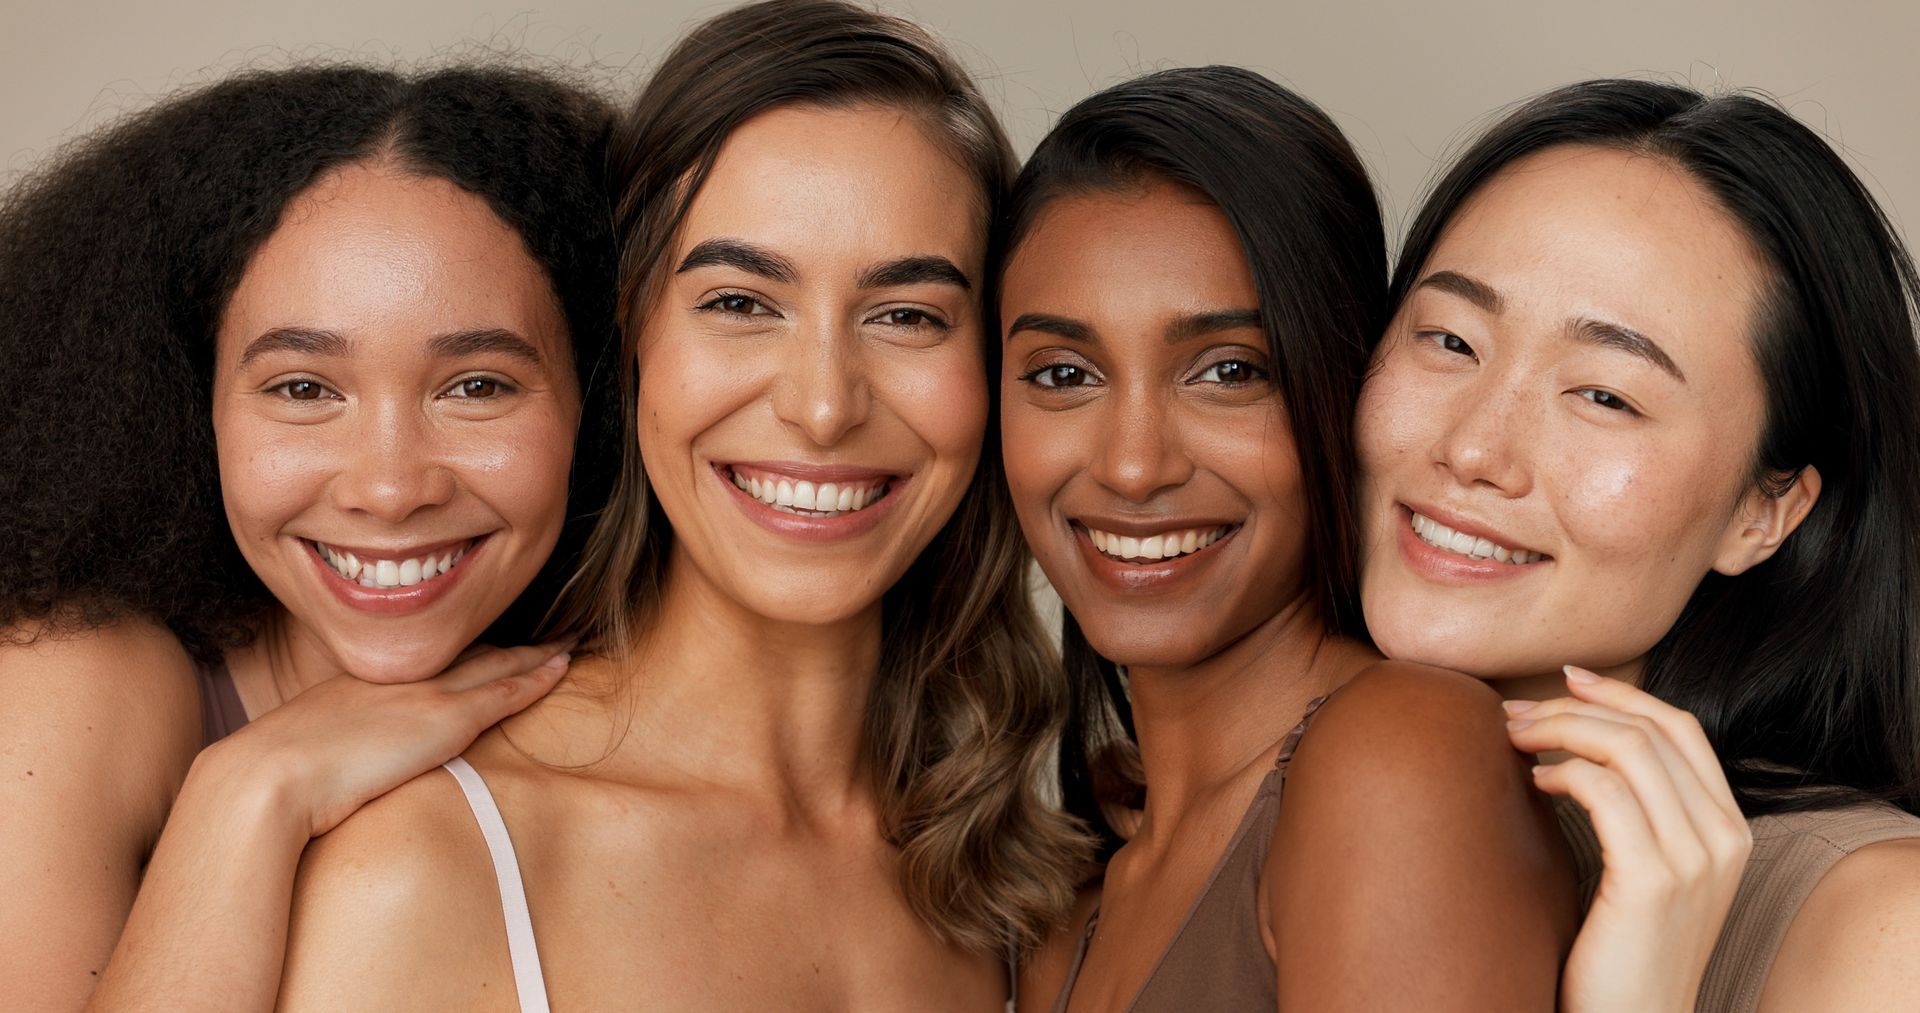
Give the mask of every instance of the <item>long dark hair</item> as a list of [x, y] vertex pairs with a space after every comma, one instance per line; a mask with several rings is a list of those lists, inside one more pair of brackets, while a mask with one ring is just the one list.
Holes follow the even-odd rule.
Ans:
[[[1213, 66], [1157, 72], [1107, 89], [1073, 106], [1040, 144], [1016, 181], [999, 247], [1009, 255], [1035, 226], [1047, 204], [1059, 196], [1124, 187], [1157, 177], [1191, 187], [1219, 207], [1234, 229], [1251, 269], [1275, 378], [1299, 455], [1308, 534], [1304, 581], [1329, 631], [1363, 635], [1357, 597], [1357, 532], [1353, 492], [1357, 473], [1350, 426], [1371, 343], [1388, 320], [1385, 246], [1378, 204], [1363, 163], [1332, 119], [1306, 99], [1248, 70]], [[1125, 690], [1113, 664], [1099, 657], [1067, 616], [1064, 655], [1073, 703], [1058, 769], [1067, 808], [1103, 833], [1109, 853], [1116, 844], [1097, 803], [1138, 804], [1142, 793]]]
[[[1037, 786], [1059, 732], [1063, 690], [1052, 676], [1053, 658], [1025, 581], [1028, 559], [1005, 486], [996, 431], [990, 428], [972, 482], [954, 516], [883, 600], [882, 654], [864, 724], [864, 749], [875, 773], [884, 835], [900, 848], [902, 889], [915, 912], [939, 937], [980, 953], [1029, 948], [1071, 908], [1074, 879], [1092, 847], [1083, 832], [1044, 803]], [[733, 9], [697, 26], [669, 54], [618, 126], [611, 153], [617, 232], [623, 243], [620, 315], [628, 324], [621, 354], [623, 440], [618, 482], [563, 603], [560, 629], [584, 635], [595, 649], [623, 652], [657, 608], [673, 532], [661, 518], [638, 452], [637, 349], [640, 324], [657, 296], [678, 230], [731, 131], [757, 114], [782, 106], [878, 104], [913, 114], [976, 182], [982, 222], [998, 214], [1015, 169], [1009, 142], [971, 80], [939, 43], [914, 24], [834, 0], [774, 0]], [[998, 347], [990, 294], [984, 306], [989, 370], [998, 372]]]
[[[0, 198], [0, 445], [6, 448], [0, 486], [0, 636], [32, 636], [35, 629], [83, 629], [134, 613], [158, 619], [203, 662], [248, 639], [273, 600], [239, 554], [222, 507], [211, 418], [214, 332], [253, 251], [273, 232], [287, 203], [331, 168], [369, 158], [388, 157], [412, 171], [444, 178], [479, 196], [518, 233], [549, 279], [569, 325], [583, 398], [583, 427], [574, 471], [577, 505], [591, 505], [608, 442], [596, 420], [613, 417], [594, 375], [606, 372], [612, 343], [613, 246], [601, 167], [611, 114], [597, 96], [529, 70], [472, 66], [410, 76], [384, 69], [341, 65], [245, 73], [172, 99], [76, 142]], [[526, 636], [567, 567], [564, 548], [502, 627], [508, 636]]]
[[1807, 518], [1771, 559], [1735, 577], [1709, 573], [1645, 664], [1644, 688], [1697, 716], [1717, 751], [1743, 810], [1752, 815], [1880, 799], [1920, 814], [1920, 664], [1916, 664], [1916, 596], [1920, 590], [1920, 352], [1915, 339], [1920, 278], [1883, 210], [1826, 142], [1769, 99], [1747, 94], [1707, 96], [1687, 87], [1645, 81], [1594, 80], [1555, 90], [1525, 103], [1476, 140], [1440, 179], [1412, 224], [1391, 290], [1396, 304], [1409, 292], [1450, 220], [1494, 175], [1532, 153], [1560, 145], [1592, 145], [1659, 157], [1691, 175], [1744, 230], [1773, 272], [1751, 337], [1768, 407], [1750, 466], [1754, 485], [1777, 495], [1808, 465], [1821, 474], [1821, 495]]

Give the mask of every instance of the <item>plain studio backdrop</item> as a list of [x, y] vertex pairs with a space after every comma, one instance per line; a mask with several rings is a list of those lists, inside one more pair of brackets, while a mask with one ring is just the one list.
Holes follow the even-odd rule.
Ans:
[[[1551, 86], [1596, 76], [1650, 76], [1713, 91], [1743, 87], [1769, 92], [1842, 151], [1912, 242], [1920, 216], [1920, 1], [1834, 0], [1823, 2], [1472, 0], [1374, 3], [1331, 0], [902, 0], [881, 6], [926, 24], [954, 47], [995, 102], [1022, 153], [1031, 149], [1058, 113], [1094, 90], [1148, 70], [1224, 62], [1259, 70], [1324, 106], [1345, 129], [1374, 172], [1394, 241], [1436, 165], [1491, 113]], [[683, 0], [553, 0], [536, 6], [480, 0], [334, 0], [294, 3], [229, 0], [0, 0], [0, 184], [11, 183], [65, 141], [179, 88], [211, 81], [237, 68], [280, 66], [293, 59], [414, 60], [496, 50], [583, 68], [626, 97], [686, 26], [731, 5]]]

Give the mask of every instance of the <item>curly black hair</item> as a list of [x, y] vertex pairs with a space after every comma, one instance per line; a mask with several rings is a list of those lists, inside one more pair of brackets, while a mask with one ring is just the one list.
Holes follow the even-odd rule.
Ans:
[[517, 67], [468, 66], [411, 74], [367, 66], [325, 65], [243, 73], [164, 102], [79, 140], [0, 197], [0, 583], [0, 630], [84, 629], [134, 613], [161, 621], [203, 662], [247, 641], [273, 600], [239, 554], [222, 508], [211, 419], [214, 332], [243, 271], [292, 199], [332, 168], [378, 156], [456, 184], [482, 198], [517, 232], [552, 284], [571, 331], [584, 405], [571, 492], [575, 517], [547, 569], [492, 633], [518, 639], [530, 634], [570, 567], [584, 519], [604, 498], [612, 452], [615, 256], [604, 164], [612, 112], [597, 94], [553, 76]]

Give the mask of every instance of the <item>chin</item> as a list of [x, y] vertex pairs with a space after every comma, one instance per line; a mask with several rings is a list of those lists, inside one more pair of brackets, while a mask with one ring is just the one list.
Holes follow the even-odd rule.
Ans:
[[459, 654], [459, 647], [432, 650], [384, 651], [377, 648], [358, 650], [342, 647], [334, 650], [348, 674], [365, 682], [384, 685], [408, 684], [429, 679], [443, 672]]

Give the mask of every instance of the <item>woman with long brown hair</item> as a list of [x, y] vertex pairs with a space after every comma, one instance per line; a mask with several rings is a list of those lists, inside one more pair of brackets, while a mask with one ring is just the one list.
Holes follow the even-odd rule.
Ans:
[[590, 652], [551, 696], [476, 744], [447, 776], [431, 773], [367, 807], [310, 849], [302, 869], [282, 1001], [287, 1006], [496, 1008], [650, 1003], [671, 1008], [997, 1008], [1008, 996], [1005, 958], [1065, 913], [1088, 840], [1036, 795], [1063, 701], [1028, 594], [1018, 530], [1006, 501], [988, 397], [995, 359], [988, 229], [1013, 172], [1008, 144], [977, 92], [939, 45], [913, 25], [831, 1], [742, 7], [700, 25], [671, 52], [617, 130], [613, 150], [622, 263], [626, 438], [620, 479], [563, 605], [562, 623]]

